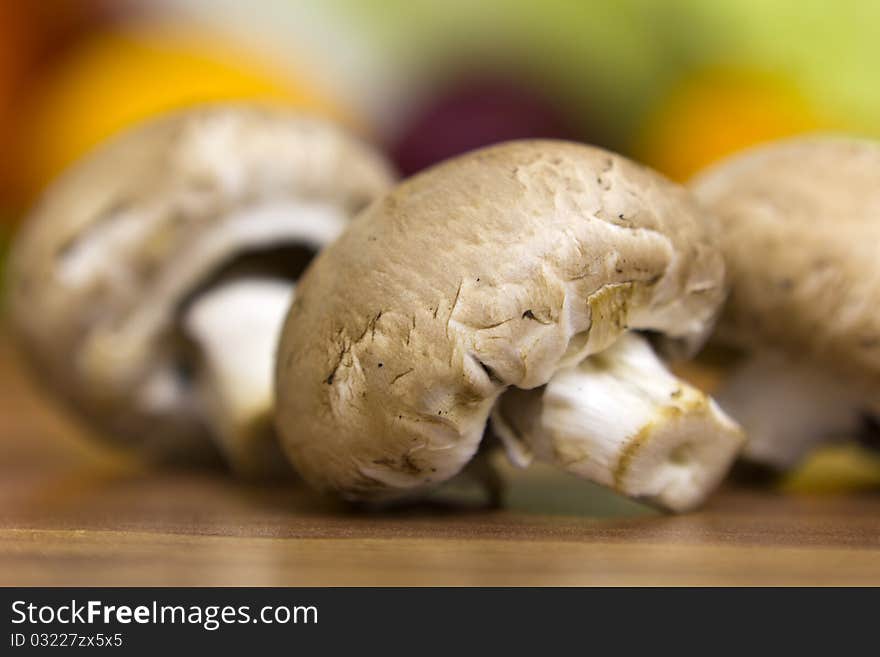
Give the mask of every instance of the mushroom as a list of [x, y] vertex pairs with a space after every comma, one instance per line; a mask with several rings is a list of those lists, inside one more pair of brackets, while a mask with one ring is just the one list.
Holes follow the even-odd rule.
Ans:
[[[404, 182], [364, 211], [336, 242], [320, 254], [302, 279], [282, 332], [276, 364], [276, 422], [285, 447], [300, 474], [315, 487], [355, 500], [386, 500], [412, 496], [454, 476], [475, 456], [494, 404], [509, 389], [495, 416], [511, 452], [521, 443], [542, 457], [567, 467], [570, 455], [553, 453], [543, 436], [511, 438], [542, 419], [536, 411], [519, 422], [504, 411], [517, 408], [521, 388], [532, 406], [565, 392], [571, 405], [592, 409], [579, 415], [568, 441], [587, 455], [596, 447], [596, 464], [569, 470], [615, 486], [614, 472], [621, 472], [622, 490], [677, 510], [692, 506], [704, 496], [729, 464], [742, 440], [741, 431], [700, 393], [671, 377], [639, 337], [620, 341], [630, 331], [650, 331], [660, 346], [689, 353], [705, 339], [725, 294], [723, 261], [704, 220], [686, 191], [651, 171], [606, 150], [572, 143], [539, 140], [508, 142], [447, 161]], [[591, 393], [600, 388], [608, 405], [599, 407], [570, 380], [583, 376]], [[688, 487], [672, 480], [681, 474], [694, 478], [693, 490], [665, 495], [664, 486]]]
[[827, 440], [858, 435], [865, 419], [880, 414], [880, 266], [878, 260], [880, 229], [880, 145], [874, 142], [832, 137], [808, 137], [772, 143], [727, 159], [698, 176], [690, 185], [695, 194], [718, 218], [732, 285], [731, 295], [718, 326], [717, 342], [746, 354], [717, 395], [720, 404], [744, 425], [750, 438], [743, 455], [749, 460], [780, 471], [792, 467], [816, 445]]
[[513, 463], [526, 468], [535, 458], [663, 509], [682, 512], [697, 506], [722, 478], [743, 441], [741, 429], [706, 394], [671, 374], [645, 339], [634, 332], [627, 332], [608, 348], [554, 374], [544, 389], [530, 390], [511, 389], [500, 398], [491, 415], [493, 431], [502, 439]]
[[297, 279], [316, 251], [337, 237], [354, 214], [393, 184], [389, 167], [380, 155], [333, 125], [311, 117], [268, 108], [218, 105], [186, 111], [156, 119], [115, 139], [73, 167], [47, 191], [17, 237], [10, 265], [9, 295], [13, 326], [39, 377], [104, 435], [163, 459], [200, 459], [220, 448], [233, 468], [246, 475], [278, 470], [284, 463], [271, 422], [273, 361], [279, 332]]

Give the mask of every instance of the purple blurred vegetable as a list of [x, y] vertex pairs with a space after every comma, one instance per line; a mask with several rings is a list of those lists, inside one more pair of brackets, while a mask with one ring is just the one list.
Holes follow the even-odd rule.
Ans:
[[493, 143], [520, 138], [576, 138], [577, 134], [558, 103], [526, 86], [502, 79], [490, 77], [473, 77], [459, 80], [429, 99], [395, 135], [389, 149], [392, 157], [402, 173], [409, 175], [446, 158]]

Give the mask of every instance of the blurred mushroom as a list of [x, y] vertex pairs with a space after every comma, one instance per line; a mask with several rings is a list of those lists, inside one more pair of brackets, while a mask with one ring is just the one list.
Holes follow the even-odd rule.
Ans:
[[[607, 359], [616, 381], [593, 381], [613, 403], [593, 410], [595, 422], [574, 425], [569, 444], [598, 457], [593, 467], [568, 468], [605, 484], [615, 485], [613, 472], [623, 472], [620, 490], [678, 510], [694, 505], [717, 483], [743, 439], [738, 428], [700, 394], [672, 379], [643, 342], [618, 342], [629, 329], [654, 331], [659, 344], [691, 350], [705, 338], [724, 296], [724, 265], [698, 210], [683, 189], [620, 156], [593, 147], [557, 141], [522, 141], [503, 144], [456, 158], [409, 179], [365, 211], [304, 275], [283, 330], [277, 362], [277, 420], [283, 443], [300, 473], [315, 486], [359, 501], [408, 497], [454, 476], [472, 459], [481, 441], [493, 405], [507, 389], [535, 390], [546, 384], [549, 397], [567, 384], [568, 372], [587, 358], [598, 371]], [[677, 486], [668, 463], [694, 462], [679, 470], [695, 481], [687, 494], [664, 496], [663, 485]], [[535, 452], [566, 468], [568, 456], [535, 447]], [[629, 369], [622, 364], [637, 348], [643, 363]], [[516, 428], [507, 433], [509, 451], [517, 450]], [[571, 404], [591, 404], [586, 393]]]
[[811, 137], [778, 142], [743, 153], [714, 166], [690, 184], [696, 195], [720, 219], [723, 242], [733, 288], [718, 328], [718, 341], [742, 349], [747, 355], [718, 395], [719, 403], [745, 426], [749, 439], [744, 455], [749, 459], [781, 470], [795, 465], [816, 443], [837, 437], [856, 438], [867, 425], [863, 417], [880, 414], [880, 267], [878, 261], [880, 230], [880, 145], [873, 142], [827, 137]]
[[278, 332], [296, 281], [316, 251], [338, 235], [353, 215], [391, 185], [392, 175], [381, 155], [327, 123], [301, 115], [251, 106], [213, 106], [170, 115], [123, 134], [73, 167], [47, 191], [14, 243], [9, 280], [13, 325], [41, 380], [92, 422], [105, 436], [164, 458], [202, 458], [210, 442], [218, 445], [234, 468], [246, 475], [278, 470], [283, 462], [271, 424], [272, 368]]

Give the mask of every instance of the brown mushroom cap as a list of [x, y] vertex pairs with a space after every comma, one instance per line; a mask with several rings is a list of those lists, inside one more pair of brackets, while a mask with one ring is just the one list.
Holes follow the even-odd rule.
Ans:
[[718, 218], [732, 289], [718, 328], [718, 338], [751, 351], [774, 350], [863, 388], [866, 399], [878, 411], [877, 393], [880, 389], [880, 223], [880, 143], [826, 136], [787, 140], [751, 150], [716, 165], [690, 183], [695, 194]]
[[545, 384], [558, 369], [604, 349], [629, 328], [655, 331], [693, 346], [705, 338], [724, 295], [723, 262], [702, 217], [686, 191], [645, 168], [598, 148], [557, 141], [520, 141], [498, 145], [453, 159], [406, 181], [362, 213], [337, 242], [319, 255], [301, 280], [283, 331], [276, 366], [276, 421], [286, 448], [299, 472], [314, 485], [356, 499], [395, 497], [440, 482], [456, 474], [475, 453], [494, 400], [508, 387], [532, 388]]
[[[386, 162], [370, 148], [323, 121], [297, 114], [253, 106], [210, 106], [166, 116], [119, 136], [74, 166], [46, 192], [16, 240], [10, 265], [9, 294], [14, 329], [41, 378], [110, 437], [152, 452], [181, 454], [204, 449], [209, 434], [198, 401], [167, 386], [186, 386], [180, 375], [180, 333], [176, 321], [183, 305], [211, 276], [242, 254], [304, 241], [316, 247], [328, 240], [327, 228], [318, 221], [303, 234], [302, 221], [288, 206], [329, 208], [344, 220], [390, 186], [393, 177]], [[142, 397], [151, 380], [159, 386], [152, 394], [174, 398], [154, 409], [145, 407]]]

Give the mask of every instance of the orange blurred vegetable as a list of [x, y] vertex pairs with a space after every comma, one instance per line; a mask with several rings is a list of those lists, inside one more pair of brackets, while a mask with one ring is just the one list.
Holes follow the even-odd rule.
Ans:
[[[0, 162], [0, 206], [8, 209], [11, 205], [9, 182], [10, 174], [17, 169], [19, 162], [12, 156], [24, 113], [22, 103], [29, 89], [56, 57], [63, 56], [64, 52], [91, 30], [114, 19], [122, 11], [120, 6], [111, 6], [110, 0], [42, 0], [38, 2], [27, 2], [23, 0], [3, 0], [0, 4], [0, 151], [5, 155]], [[11, 214], [3, 212], [0, 222], [8, 221]]]
[[17, 2], [0, 2], [0, 119], [5, 119], [12, 103], [13, 97], [19, 87], [34, 49], [33, 36], [29, 28], [24, 4]]
[[773, 75], [727, 69], [708, 69], [686, 79], [667, 96], [647, 119], [642, 136], [636, 147], [637, 157], [675, 180], [683, 181], [705, 166], [731, 153], [761, 142], [831, 127], [830, 120], [819, 116], [817, 112], [791, 82]]

